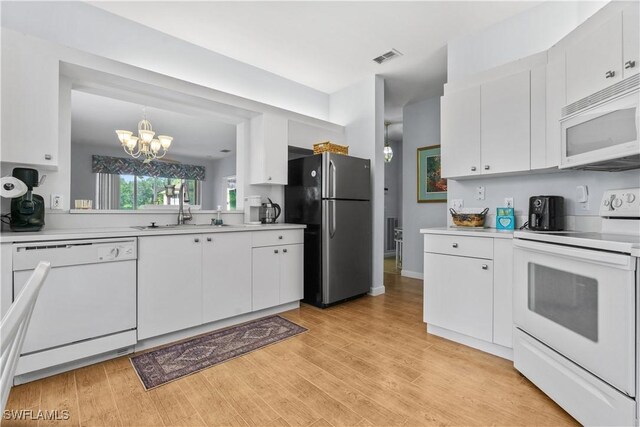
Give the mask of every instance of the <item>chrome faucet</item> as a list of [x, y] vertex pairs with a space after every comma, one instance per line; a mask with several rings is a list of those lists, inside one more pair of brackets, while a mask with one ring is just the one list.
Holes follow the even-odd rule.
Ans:
[[188, 209], [188, 213], [185, 214], [184, 209], [184, 201], [189, 202], [189, 196], [188, 185], [187, 181], [183, 179], [181, 182], [180, 191], [178, 196], [179, 198], [179, 207], [177, 219], [177, 225], [184, 225], [188, 221], [192, 220], [192, 216], [190, 206]]

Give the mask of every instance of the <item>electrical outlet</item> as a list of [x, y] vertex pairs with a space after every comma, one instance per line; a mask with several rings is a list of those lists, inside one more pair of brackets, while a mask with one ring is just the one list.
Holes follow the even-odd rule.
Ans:
[[454, 210], [458, 211], [462, 209], [464, 205], [463, 199], [453, 199], [451, 202], [451, 206]]
[[511, 208], [515, 207], [514, 206], [514, 201], [513, 197], [505, 197], [504, 200], [504, 207]]
[[58, 210], [62, 209], [63, 198], [62, 195], [56, 194], [51, 194], [50, 199], [50, 203], [51, 209]]
[[579, 203], [579, 205], [582, 211], [589, 211], [590, 209], [590, 207], [589, 202], [581, 202], [583, 203]]
[[476, 188], [476, 200], [484, 200], [485, 198], [485, 187], [483, 186], [479, 186], [477, 187]]

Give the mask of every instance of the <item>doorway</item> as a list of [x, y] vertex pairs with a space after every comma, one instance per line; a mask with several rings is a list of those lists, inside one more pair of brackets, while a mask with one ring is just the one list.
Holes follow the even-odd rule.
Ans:
[[400, 275], [402, 259], [402, 168], [402, 122], [385, 122], [385, 134], [384, 195], [384, 271], [385, 275]]

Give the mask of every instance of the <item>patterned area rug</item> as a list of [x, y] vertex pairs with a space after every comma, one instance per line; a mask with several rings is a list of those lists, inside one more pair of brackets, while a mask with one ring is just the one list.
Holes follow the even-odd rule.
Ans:
[[176, 344], [129, 358], [146, 390], [154, 388], [231, 359], [238, 357], [255, 350], [307, 331], [307, 329], [285, 319], [279, 316], [271, 316], [219, 331], [217, 331]]

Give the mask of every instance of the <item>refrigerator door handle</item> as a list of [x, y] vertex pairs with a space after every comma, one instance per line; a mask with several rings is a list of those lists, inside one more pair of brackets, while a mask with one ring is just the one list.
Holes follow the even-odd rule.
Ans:
[[334, 200], [329, 200], [331, 207], [329, 214], [330, 218], [329, 219], [329, 235], [331, 239], [335, 236], [336, 228], [336, 215], [335, 208], [336, 210], [336, 205]]
[[329, 197], [331, 198], [335, 197], [336, 189], [336, 181], [335, 177], [336, 169], [335, 162], [334, 164], [333, 160], [329, 160], [329, 166], [330, 172], [329, 170], [330, 190], [331, 192]]

